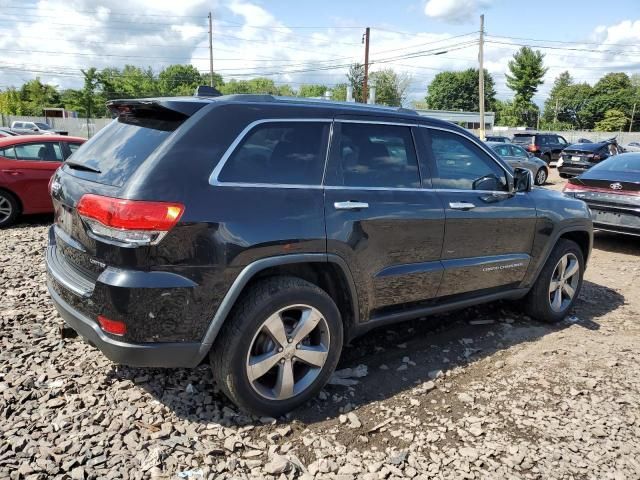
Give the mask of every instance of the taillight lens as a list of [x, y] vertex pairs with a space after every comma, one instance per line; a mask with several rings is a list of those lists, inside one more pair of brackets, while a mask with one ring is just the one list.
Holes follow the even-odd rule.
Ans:
[[126, 324], [122, 321], [110, 319], [102, 315], [98, 315], [98, 322], [103, 331], [115, 335], [121, 336], [125, 335], [127, 331]]
[[528, 146], [528, 151], [533, 153], [538, 151], [539, 149], [538, 145], [532, 144]]
[[93, 233], [97, 236], [133, 245], [150, 245], [157, 244], [178, 222], [184, 211], [184, 205], [177, 203], [131, 200], [108, 197], [92, 194], [86, 194], [80, 200], [77, 206], [78, 213]]
[[563, 188], [563, 192], [570, 192], [574, 193], [580, 191], [584, 191], [585, 189], [584, 187], [574, 184], [570, 183], [566, 183], [564, 187]]

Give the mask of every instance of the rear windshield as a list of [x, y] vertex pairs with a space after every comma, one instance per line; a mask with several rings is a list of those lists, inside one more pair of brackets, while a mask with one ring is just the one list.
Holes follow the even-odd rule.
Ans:
[[[137, 169], [181, 123], [180, 121], [131, 118], [124, 118], [120, 117], [112, 122], [79, 148], [70, 160], [71, 163], [87, 167], [86, 169], [72, 168], [68, 164], [64, 170], [72, 175], [107, 185], [121, 186], [130, 178]], [[88, 171], [90, 169], [99, 171]]]
[[596, 171], [602, 171], [617, 172], [632, 173], [640, 175], [640, 155], [632, 154], [625, 154], [611, 157], [605, 161], [595, 165], [589, 170]]
[[534, 135], [522, 134], [515, 134], [513, 140], [514, 143], [528, 144], [532, 142], [533, 136]]

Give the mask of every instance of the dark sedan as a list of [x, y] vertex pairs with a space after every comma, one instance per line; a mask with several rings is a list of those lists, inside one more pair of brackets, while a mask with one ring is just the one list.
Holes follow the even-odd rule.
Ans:
[[618, 154], [622, 152], [615, 142], [608, 141], [593, 143], [578, 143], [567, 146], [561, 153], [557, 166], [560, 177], [564, 178], [568, 178], [579, 175], [600, 162], [610, 157]]
[[640, 235], [640, 153], [635, 152], [616, 155], [594, 166], [586, 172], [575, 178], [571, 178], [564, 188], [565, 193], [585, 201], [591, 209], [594, 228], [602, 230], [631, 235]]

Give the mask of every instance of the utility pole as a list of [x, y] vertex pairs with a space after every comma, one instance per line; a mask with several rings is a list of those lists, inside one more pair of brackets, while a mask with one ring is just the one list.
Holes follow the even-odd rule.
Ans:
[[630, 119], [629, 133], [633, 132], [632, 131], [632, 127], [634, 119], [636, 107], [636, 103], [634, 103], [631, 116]]
[[480, 125], [480, 138], [483, 142], [485, 139], [485, 107], [484, 84], [483, 52], [484, 32], [484, 13], [480, 17], [480, 25], [479, 48], [479, 103]]
[[554, 128], [556, 128], [557, 119], [558, 113], [558, 100], [557, 98], [555, 103], [554, 118]]
[[364, 73], [364, 77], [362, 93], [362, 102], [366, 104], [368, 99], [368, 78], [369, 56], [369, 49], [370, 29], [368, 26], [363, 37], [363, 41], [365, 44], [365, 52]]
[[209, 27], [209, 49], [210, 71], [210, 86], [214, 88], [213, 65], [213, 33], [212, 18], [212, 14], [210, 11], [208, 15]]

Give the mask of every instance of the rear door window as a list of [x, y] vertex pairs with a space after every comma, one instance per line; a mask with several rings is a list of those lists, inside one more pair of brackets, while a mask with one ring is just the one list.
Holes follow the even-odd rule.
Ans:
[[503, 157], [507, 156], [511, 156], [511, 149], [509, 145], [505, 144], [503, 145], [495, 145], [494, 144], [493, 149], [499, 155]]
[[151, 118], [120, 117], [109, 124], [84, 144], [82, 149], [73, 156], [72, 162], [86, 167], [95, 171], [65, 167], [65, 172], [78, 177], [108, 185], [121, 186], [130, 178], [137, 169], [167, 138], [183, 122], [179, 120], [167, 120]]
[[297, 185], [321, 185], [324, 168], [330, 122], [271, 122], [258, 125], [246, 135], [244, 139], [227, 160], [218, 176], [218, 181], [230, 183]]
[[55, 142], [34, 142], [36, 143], [19, 144], [14, 147], [17, 159], [31, 161], [62, 161], [63, 159], [62, 152], [59, 143]]
[[420, 184], [420, 179], [415, 148], [410, 127], [402, 126], [344, 122], [340, 124], [340, 135], [337, 151], [332, 154], [332, 163], [330, 185], [352, 187], [399, 188], [418, 188]]

